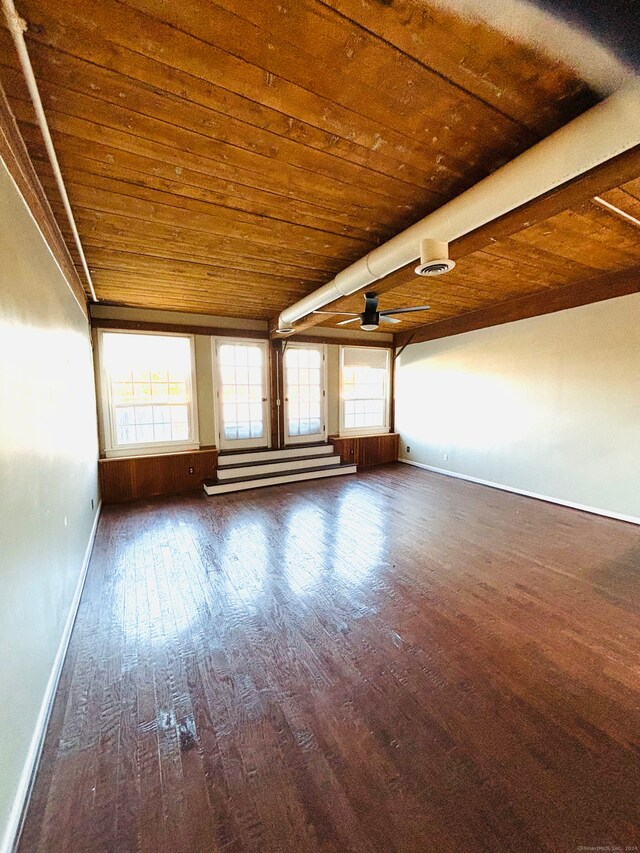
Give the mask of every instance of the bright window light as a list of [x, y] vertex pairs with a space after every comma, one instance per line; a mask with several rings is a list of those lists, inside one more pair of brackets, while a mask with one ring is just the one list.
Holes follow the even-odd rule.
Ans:
[[286, 349], [284, 359], [287, 408], [287, 429], [289, 438], [303, 438], [310, 436], [319, 436], [323, 435], [322, 404], [323, 383], [322, 378], [322, 351], [320, 347], [301, 347], [290, 344]]
[[358, 347], [342, 347], [342, 370], [341, 431], [373, 432], [386, 430], [388, 426], [389, 350]]
[[240, 441], [266, 439], [264, 367], [264, 353], [261, 345], [229, 342], [220, 344], [218, 348], [222, 405], [222, 427], [225, 441]]
[[102, 336], [101, 361], [109, 408], [108, 426], [110, 450], [151, 446], [192, 443], [196, 440], [194, 425], [192, 389], [192, 339], [186, 336], [104, 332]]

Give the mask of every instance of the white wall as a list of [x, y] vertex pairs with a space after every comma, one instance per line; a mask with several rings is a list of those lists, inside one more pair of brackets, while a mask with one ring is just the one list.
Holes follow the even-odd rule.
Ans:
[[97, 508], [97, 442], [91, 349], [87, 320], [71, 292], [3, 164], [0, 159], [0, 673], [0, 850], [5, 849], [13, 832], [38, 738], [38, 723], [52, 673], [79, 582]]
[[516, 489], [625, 516], [640, 517], [640, 293], [599, 303], [408, 347], [399, 359], [396, 384], [396, 428], [401, 434], [401, 454], [410, 460]]

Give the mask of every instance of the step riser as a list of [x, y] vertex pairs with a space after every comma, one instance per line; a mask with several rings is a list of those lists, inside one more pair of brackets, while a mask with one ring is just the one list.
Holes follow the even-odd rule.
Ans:
[[253, 462], [258, 463], [290, 458], [295, 457], [311, 457], [333, 455], [333, 447], [330, 445], [321, 445], [314, 447], [295, 447], [276, 450], [252, 451], [248, 451], [245, 453], [237, 453], [227, 456], [224, 454], [219, 455], [218, 460], [218, 468], [234, 466]]
[[340, 455], [309, 457], [292, 461], [285, 460], [280, 461], [263, 463], [239, 468], [233, 467], [218, 469], [216, 478], [221, 481], [243, 477], [255, 476], [261, 474], [284, 473], [301, 469], [340, 464]]
[[269, 486], [339, 476], [356, 473], [357, 469], [355, 465], [353, 466], [345, 466], [330, 471], [306, 472], [302, 474], [290, 474], [279, 477], [271, 477], [268, 479], [234, 483], [222, 483], [211, 486], [204, 486], [204, 489], [208, 496], [247, 490]]

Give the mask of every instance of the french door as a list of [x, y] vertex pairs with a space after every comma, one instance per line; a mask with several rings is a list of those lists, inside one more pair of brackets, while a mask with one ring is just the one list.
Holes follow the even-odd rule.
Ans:
[[318, 442], [326, 439], [326, 428], [325, 349], [324, 345], [311, 345], [288, 342], [284, 353], [285, 443], [292, 444]]
[[268, 342], [226, 339], [216, 340], [215, 351], [217, 386], [217, 407], [219, 434], [219, 445], [221, 449], [237, 449], [268, 446], [269, 440], [268, 367]]

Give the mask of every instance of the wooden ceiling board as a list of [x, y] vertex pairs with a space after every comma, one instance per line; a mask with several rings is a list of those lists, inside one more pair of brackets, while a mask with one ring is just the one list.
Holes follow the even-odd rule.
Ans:
[[[272, 248], [268, 260], [262, 255], [260, 249], [240, 240], [228, 239], [221, 240], [215, 235], [162, 225], [156, 222], [149, 223], [128, 217], [91, 211], [80, 211], [76, 218], [85, 235], [84, 244], [120, 251], [132, 251], [136, 254], [202, 261], [209, 261], [214, 265], [223, 265], [252, 272], [273, 272], [275, 262], [280, 276], [302, 280], [315, 279], [322, 284], [337, 271], [335, 260], [314, 256], [314, 267], [301, 267], [299, 256], [285, 249]], [[61, 206], [53, 204], [57, 216], [63, 217], [64, 213]]]
[[325, 0], [324, 5], [339, 12], [369, 32], [374, 32], [407, 55], [428, 66], [448, 80], [538, 134], [546, 135], [568, 120], [569, 110], [576, 116], [595, 103], [594, 95], [570, 70], [548, 56], [543, 59], [538, 53], [479, 22], [462, 18], [440, 7], [414, 0], [393, 0], [387, 3], [376, 0]]
[[[597, 101], [593, 92], [569, 69], [482, 25], [463, 20], [418, 0], [262, 0], [180, 0], [102, 0], [17, 0], [18, 12], [28, 21], [27, 42], [68, 191], [100, 299], [121, 304], [267, 319], [334, 276], [336, 272], [470, 186]], [[432, 302], [430, 318], [443, 319], [503, 300], [637, 263], [639, 255], [628, 225], [619, 225], [605, 212], [590, 207], [570, 210], [471, 252], [446, 279], [422, 281], [402, 270], [380, 283], [386, 306]], [[6, 30], [0, 31], [0, 75], [36, 168], [67, 242], [70, 235], [27, 92]], [[404, 316], [397, 330], [423, 324], [425, 315]], [[614, 189], [635, 209], [637, 187]], [[341, 304], [362, 307], [361, 294]]]
[[[294, 84], [332, 104], [339, 104], [351, 112], [351, 122], [364, 118], [375, 121], [377, 137], [388, 144], [396, 133], [413, 140], [415, 134], [436, 136], [446, 128], [463, 147], [461, 153], [466, 157], [479, 148], [478, 137], [495, 134], [505, 135], [515, 150], [522, 138], [531, 141], [531, 135], [501, 112], [491, 109], [463, 89], [454, 92], [449, 82], [428, 68], [353, 25], [348, 18], [318, 14], [320, 5], [299, 0], [297, 11], [302, 20], [299, 25], [291, 20], [290, 7], [274, 2], [259, 3], [234, 2], [234, 14], [205, 0], [185, 0], [178, 4], [168, 4], [158, 0], [126, 0], [128, 5], [240, 58], [273, 76], [273, 86]], [[356, 33], [351, 50], [355, 54], [356, 41], [364, 42], [368, 54], [352, 73], [349, 67], [349, 49], [345, 50], [341, 44], [351, 36], [350, 29]], [[420, 97], [423, 91], [429, 91], [429, 99]]]
[[[114, 0], [90, 4], [77, 0], [66, 0], [63, 5], [51, 0], [23, 0], [20, 9], [33, 24], [29, 40], [51, 42], [62, 54], [81, 55], [96, 65], [117, 66], [117, 70], [126, 77], [137, 76], [140, 56], [153, 63], [153, 85], [179, 95], [190, 102], [197, 102], [192, 91], [198, 91], [198, 80], [205, 84], [204, 105], [217, 104], [218, 90], [238, 96], [245, 102], [265, 106], [287, 117], [320, 129], [374, 151], [385, 150], [397, 161], [399, 170], [408, 162], [421, 169], [434, 158], [434, 147], [421, 139], [413, 139], [387, 128], [382, 136], [383, 125], [366, 116], [360, 116], [337, 102], [326, 99], [259, 66], [248, 62], [211, 44]], [[457, 152], [463, 143], [476, 146], [475, 141], [453, 135], [448, 131], [442, 143]], [[144, 78], [148, 80], [150, 68], [142, 62]], [[99, 52], [96, 56], [91, 50], [96, 43]], [[176, 74], [184, 75], [176, 87]], [[158, 73], [158, 65], [164, 69], [164, 73]], [[207, 5], [206, 14], [214, 7]]]
[[584, 264], [594, 269], [606, 272], [633, 266], [640, 260], [639, 244], [634, 251], [626, 251], [618, 247], [625, 240], [621, 229], [611, 229], [609, 238], [603, 230], [596, 230], [586, 217], [580, 217], [576, 211], [567, 211], [544, 222], [523, 230], [514, 236], [515, 241], [533, 244], [558, 256], [560, 264], [563, 258]]
[[638, 196], [632, 194], [632, 183], [626, 184], [621, 187], [602, 194], [602, 199], [639, 220], [640, 218], [640, 180], [637, 187]]
[[[65, 58], [74, 56], [73, 51], [99, 69], [105, 66], [120, 73], [121, 79], [132, 79], [155, 90], [176, 95], [192, 105], [203, 105], [219, 118], [229, 116], [252, 128], [247, 144], [262, 130], [267, 131], [267, 138], [293, 141], [304, 147], [319, 151], [350, 164], [364, 166], [370, 178], [375, 181], [386, 174], [403, 182], [422, 184], [425, 173], [428, 180], [441, 182], [444, 169], [441, 162], [437, 176], [431, 173], [430, 166], [439, 154], [426, 150], [417, 174], [405, 160], [389, 157], [380, 151], [380, 146], [365, 147], [349, 139], [300, 121], [291, 116], [231, 92], [174, 67], [170, 68], [159, 62], [138, 52], [126, 50], [105, 40], [98, 34], [82, 28], [75, 30], [53, 25], [50, 18], [47, 29], [42, 28], [39, 38], [48, 40]], [[9, 46], [9, 36], [4, 33], [5, 44]], [[30, 40], [30, 45], [36, 46], [41, 43]], [[9, 57], [11, 52], [9, 48], [3, 52]]]
[[[293, 206], [295, 212], [296, 200], [308, 200], [308, 205], [314, 206], [322, 227], [328, 230], [333, 219], [333, 232], [348, 233], [349, 227], [343, 219], [356, 216], [360, 211], [369, 219], [364, 225], [358, 220], [366, 239], [371, 240], [365, 229], [371, 230], [373, 218], [385, 207], [385, 197], [369, 190], [353, 190], [354, 199], [349, 212], [343, 210], [348, 185], [343, 182], [318, 180], [318, 176], [300, 169], [292, 177], [274, 161], [233, 147], [231, 152], [218, 150], [207, 137], [138, 114], [125, 108], [113, 105], [44, 83], [40, 88], [51, 130], [105, 144], [155, 160], [173, 163], [178, 171], [174, 174], [183, 184], [182, 169], [192, 167], [225, 181], [228, 195], [253, 199], [253, 190], [270, 192], [274, 220], [285, 214], [287, 207]], [[27, 101], [16, 101], [18, 120], [27, 121]], [[396, 202], [395, 206], [406, 219], [407, 212], [405, 203]], [[16, 95], [10, 78], [6, 90], [11, 97]], [[393, 203], [386, 198], [386, 207]]]

